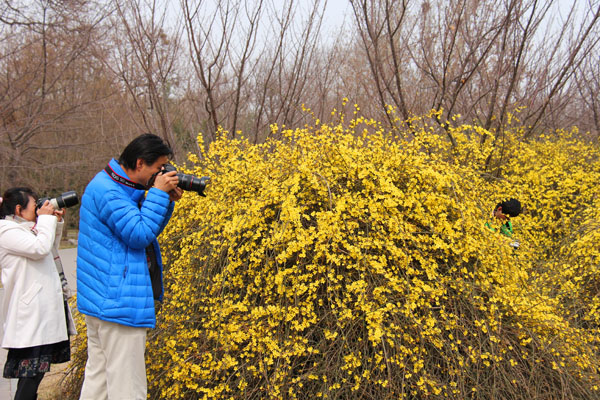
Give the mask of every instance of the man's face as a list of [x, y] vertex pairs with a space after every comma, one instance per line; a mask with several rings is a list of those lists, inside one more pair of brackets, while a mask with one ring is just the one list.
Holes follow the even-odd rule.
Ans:
[[139, 159], [137, 160], [136, 177], [136, 182], [146, 186], [154, 174], [158, 173], [162, 169], [163, 165], [168, 162], [168, 156], [161, 156], [152, 164], [146, 164], [143, 160]]

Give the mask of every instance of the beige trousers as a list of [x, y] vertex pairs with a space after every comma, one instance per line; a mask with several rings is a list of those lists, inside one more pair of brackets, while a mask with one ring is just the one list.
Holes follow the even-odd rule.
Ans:
[[147, 328], [136, 328], [105, 321], [86, 315], [85, 318], [87, 327], [88, 347], [88, 356], [80, 400], [145, 400], [147, 396], [147, 384], [144, 353], [145, 349]]

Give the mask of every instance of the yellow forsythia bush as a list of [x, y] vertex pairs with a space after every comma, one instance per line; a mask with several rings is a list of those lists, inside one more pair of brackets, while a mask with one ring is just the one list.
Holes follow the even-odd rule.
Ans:
[[[384, 130], [379, 122], [359, 116], [358, 108], [350, 121], [340, 114], [338, 124], [312, 123], [296, 130], [272, 125], [272, 139], [257, 146], [242, 138], [228, 140], [226, 131], [200, 155], [191, 155], [188, 174], [212, 176], [206, 199], [188, 192], [178, 204], [172, 220], [161, 237], [165, 261], [165, 301], [159, 311], [157, 328], [149, 333], [147, 361], [150, 399], [539, 399], [600, 399], [600, 341], [599, 202], [597, 184], [600, 177], [597, 146], [575, 139], [577, 132], [558, 132], [536, 141], [523, 142], [519, 125], [505, 127], [502, 148], [482, 138], [493, 134], [481, 128], [448, 121], [442, 128], [432, 123], [439, 112], [407, 121], [395, 121], [395, 130]], [[520, 248], [512, 249], [509, 239], [484, 227], [495, 204], [507, 197], [518, 197], [528, 209], [513, 221]]]
[[[524, 221], [527, 240], [535, 249], [536, 257], [530, 276], [536, 283], [539, 292], [553, 299], [565, 319], [589, 335], [580, 339], [591, 344], [597, 343], [600, 332], [600, 192], [600, 153], [597, 145], [590, 145], [574, 138], [578, 133], [575, 128], [572, 132], [559, 131], [551, 137], [529, 144], [523, 144], [520, 150], [507, 164], [507, 169], [511, 171], [511, 184], [519, 188], [530, 207]], [[568, 331], [558, 332], [553, 347], [562, 341], [572, 341]], [[595, 350], [592, 356], [597, 357], [599, 352]], [[597, 392], [592, 398], [600, 398]]]
[[[419, 118], [393, 132], [384, 131], [378, 122], [357, 116], [337, 124], [315, 124], [294, 130], [272, 126], [274, 139], [257, 146], [243, 139], [226, 139], [226, 132], [200, 157], [190, 156], [195, 166], [186, 172], [212, 176], [207, 199], [187, 193], [162, 239], [169, 267], [166, 277], [167, 298], [160, 312], [158, 328], [150, 335], [148, 361], [151, 398], [187, 399], [424, 398], [598, 398], [598, 274], [594, 204], [597, 198], [592, 182], [598, 182], [597, 149], [557, 132], [556, 139], [526, 144], [518, 141], [519, 128], [507, 128], [507, 156], [495, 154], [490, 144], [480, 146], [483, 130], [470, 125], [447, 126], [458, 144], [454, 147], [428, 123], [430, 116]], [[513, 251], [508, 239], [483, 227], [494, 205], [508, 195], [521, 198], [530, 210], [514, 221], [521, 248]], [[503, 172], [493, 179], [481, 172], [489, 157]], [[565, 268], [563, 252], [579, 262]]]

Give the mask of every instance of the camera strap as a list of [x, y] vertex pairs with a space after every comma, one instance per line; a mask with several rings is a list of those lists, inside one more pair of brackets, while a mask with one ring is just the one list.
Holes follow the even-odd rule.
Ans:
[[138, 183], [134, 182], [119, 175], [109, 166], [111, 165], [107, 165], [104, 170], [113, 180], [128, 187], [140, 190], [146, 190], [148, 189], [144, 186]]

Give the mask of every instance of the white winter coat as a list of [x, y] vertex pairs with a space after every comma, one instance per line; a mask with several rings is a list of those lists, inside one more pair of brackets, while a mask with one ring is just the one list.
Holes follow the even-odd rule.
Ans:
[[56, 217], [51, 215], [40, 215], [35, 226], [36, 234], [32, 231], [33, 223], [23, 220], [19, 221], [4, 219], [0, 220], [0, 258], [1, 278], [5, 293], [2, 309], [4, 320], [4, 335], [1, 346], [5, 348], [21, 348], [56, 343], [67, 339], [67, 328], [61, 283], [52, 254], [52, 246], [58, 247], [62, 233], [63, 222], [58, 222]]

